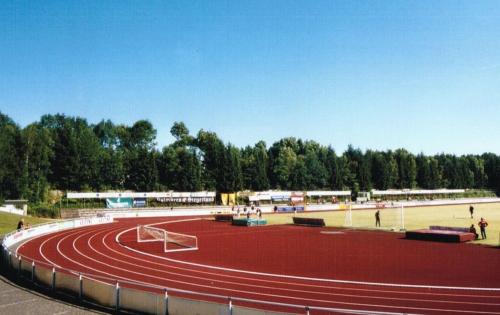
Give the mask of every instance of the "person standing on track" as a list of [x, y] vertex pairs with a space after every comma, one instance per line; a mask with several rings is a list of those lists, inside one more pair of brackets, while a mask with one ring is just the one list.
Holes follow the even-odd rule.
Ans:
[[376, 226], [376, 227], [380, 227], [381, 226], [380, 223], [380, 212], [378, 209], [375, 214]]
[[486, 228], [488, 225], [487, 221], [483, 218], [482, 217], [478, 223], [478, 224], [480, 228], [482, 239], [486, 239]]
[[469, 210], [471, 217], [472, 218], [473, 218], [474, 208], [472, 205], [470, 205]]

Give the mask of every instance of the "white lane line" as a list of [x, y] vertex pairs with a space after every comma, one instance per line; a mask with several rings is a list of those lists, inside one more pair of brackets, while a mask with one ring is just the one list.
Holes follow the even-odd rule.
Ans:
[[[491, 305], [496, 306], [500, 304], [488, 303], [463, 302], [451, 301], [437, 301], [433, 300], [411, 299], [392, 298], [379, 297], [361, 296], [357, 295], [356, 297], [361, 298], [377, 298], [389, 300], [400, 300], [420, 302], [424, 302], [439, 303], [439, 302], [446, 303], [458, 304], [481, 305]], [[112, 251], [123, 256], [124, 255], [110, 248], [104, 241], [110, 234], [116, 232], [113, 230], [111, 231], [105, 231], [100, 233], [102, 234], [106, 233], [104, 237], [100, 238], [102, 243], [107, 249]], [[90, 244], [93, 238], [98, 235], [94, 235], [87, 242], [94, 252], [95, 252], [119, 262], [124, 262], [124, 261], [114, 258], [108, 256], [98, 251]], [[138, 265], [125, 262], [125, 263], [130, 265], [143, 267], [147, 269], [154, 270], [161, 272], [161, 271], [147, 267], [143, 265]], [[309, 292], [314, 294], [322, 294], [322, 292], [312, 292], [308, 291], [292, 290], [305, 293]], [[347, 296], [351, 297], [354, 295], [340, 294], [336, 294], [339, 296]], [[127, 255], [129, 258], [136, 259], [134, 256]], [[208, 278], [194, 277], [200, 279], [204, 280]], [[256, 286], [262, 288], [268, 288], [270, 287]], [[279, 290], [284, 290], [281, 288], [275, 288]], [[217, 282], [222, 282], [219, 280], [214, 280]], [[179, 276], [187, 276], [182, 274]], [[252, 291], [247, 293], [253, 293]], [[329, 295], [335, 295], [334, 293]], [[145, 262], [149, 262], [144, 260], [143, 260]], [[152, 264], [157, 264], [156, 262]], [[162, 266], [164, 265], [158, 264]]]
[[[500, 291], [500, 288], [467, 287], [451, 286], [422, 285], [404, 284], [384, 283], [347, 280], [316, 278], [297, 276], [249, 271], [202, 264], [179, 260], [172, 259], [167, 257], [163, 257], [152, 255], [148, 253], [143, 253], [151, 256], [158, 257], [158, 258], [181, 264], [191, 265], [192, 266], [210, 269], [232, 272], [263, 276], [280, 278], [284, 278], [308, 281], [326, 282], [331, 283], [336, 283], [377, 286], [392, 287], [417, 288], [426, 289], [455, 290], [486, 291]], [[116, 241], [120, 244], [119, 240], [120, 236], [136, 228], [130, 228], [119, 233], [116, 237]]]
[[[212, 278], [200, 277], [178, 273], [170, 272], [162, 270], [169, 265], [165, 265], [134, 257], [135, 256], [121, 254], [108, 246], [105, 241], [111, 233], [115, 231], [109, 231], [102, 238], [100, 235], [94, 234], [88, 241], [88, 246], [98, 254], [114, 261], [135, 267], [138, 267], [157, 272], [161, 274], [170, 274], [188, 278], [206, 281], [229, 284], [230, 285], [238, 285], [251, 288], [257, 288], [278, 291], [276, 290], [298, 293], [302, 293], [320, 295], [344, 297], [353, 297], [371, 299], [377, 299], [399, 301], [406, 301], [454, 304], [479, 305], [486, 305], [499, 306], [500, 304], [493, 303], [467, 302], [460, 301], [438, 300], [407, 298], [392, 298], [381, 296], [372, 296], [355, 294], [325, 292], [293, 289], [274, 286], [266, 286], [248, 283], [220, 280]], [[115, 253], [121, 256], [125, 256], [128, 260], [121, 260], [96, 250], [91, 244], [92, 240], [98, 236], [101, 240], [102, 244], [110, 251]], [[302, 286], [300, 283], [268, 281], [264, 280], [264, 281], [289, 286]], [[162, 269], [151, 268], [146, 266], [146, 263], [163, 267]], [[130, 259], [144, 262], [141, 265], [130, 262]], [[228, 276], [229, 278], [242, 279], [241, 277], [233, 276]], [[381, 293], [379, 290], [372, 290], [371, 292]], [[256, 278], [244, 278], [248, 280], [252, 281]], [[191, 273], [193, 270], [186, 269], [182, 269]], [[321, 287], [324, 288], [331, 289], [331, 287]], [[179, 269], [179, 267], [175, 267], [174, 268]], [[211, 275], [215, 274], [209, 273]]]
[[163, 268], [166, 267], [196, 273], [207, 274], [211, 276], [230, 278], [259, 282], [279, 284], [287, 285], [327, 289], [349, 291], [375, 292], [378, 293], [403, 294], [442, 296], [462, 297], [483, 298], [500, 298], [500, 296], [491, 295], [465, 294], [437, 293], [439, 292], [428, 292], [410, 291], [374, 289], [371, 289], [348, 287], [328, 286], [315, 284], [292, 282], [288, 282], [259, 278], [244, 277], [240, 276], [197, 270], [199, 269], [185, 268], [168, 264], [162, 264], [149, 260], [138, 258], [145, 255], [153, 256], [161, 260], [166, 260], [163, 257], [149, 254], [129, 248], [121, 244], [118, 240], [118, 234], [115, 238], [115, 243], [119, 246], [140, 255], [131, 256], [113, 249], [106, 244], [105, 242], [110, 234], [121, 228], [116, 228], [106, 234], [102, 240], [102, 242], [107, 249], [126, 258], [131, 258], [141, 262], [157, 265]]
[[[59, 245], [61, 241], [59, 241], [58, 246], [58, 251], [60, 251], [59, 246]], [[67, 259], [69, 258], [63, 254], [62, 255]], [[103, 273], [108, 274], [110, 273], [103, 272]], [[356, 304], [354, 305], [358, 305], [360, 304]], [[489, 312], [484, 313], [486, 314]], [[93, 249], [94, 251], [96, 250], [94, 249]], [[88, 268], [91, 269], [93, 268]], [[462, 311], [465, 312], [467, 311]], [[70, 258], [69, 260], [71, 260]], [[86, 267], [88, 267], [87, 265]], [[120, 278], [122, 278], [121, 276]]]

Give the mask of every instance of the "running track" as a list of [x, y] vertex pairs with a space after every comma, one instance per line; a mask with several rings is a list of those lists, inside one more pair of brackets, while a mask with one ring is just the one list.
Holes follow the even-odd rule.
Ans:
[[[117, 280], [124, 286], [152, 285], [147, 290], [161, 292], [160, 288], [170, 288], [257, 300], [316, 307], [416, 314], [500, 314], [500, 253], [498, 249], [466, 244], [447, 244], [404, 240], [400, 234], [395, 233], [324, 229], [289, 226], [271, 226], [251, 228], [231, 226], [227, 223], [185, 217], [172, 218], [122, 219], [115, 223], [68, 230], [35, 238], [18, 247], [18, 254], [28, 259], [94, 276], [99, 279], [113, 283]], [[150, 224], [170, 230], [197, 236], [200, 249], [195, 251], [163, 254], [160, 243], [137, 243], [135, 233], [136, 224]], [[304, 313], [301, 309], [237, 302], [259, 308]], [[336, 312], [317, 311], [313, 309], [310, 314], [332, 314]]]

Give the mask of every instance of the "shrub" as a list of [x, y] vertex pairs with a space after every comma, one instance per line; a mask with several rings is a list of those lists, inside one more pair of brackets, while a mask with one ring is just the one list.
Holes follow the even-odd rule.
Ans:
[[55, 206], [43, 205], [31, 205], [28, 210], [28, 214], [32, 216], [48, 218], [60, 218], [60, 212], [59, 208]]

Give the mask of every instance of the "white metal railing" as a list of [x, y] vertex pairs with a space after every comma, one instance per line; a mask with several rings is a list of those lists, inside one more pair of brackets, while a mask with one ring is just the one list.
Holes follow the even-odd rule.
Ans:
[[[98, 303], [115, 311], [124, 310], [139, 312], [148, 311], [137, 305], [144, 305], [144, 303], [132, 302], [122, 299], [124, 290], [136, 290], [143, 291], [147, 296], [160, 302], [161, 306], [154, 311], [155, 314], [169, 314], [169, 300], [176, 299], [186, 299], [193, 303], [201, 304], [207, 309], [216, 308], [224, 310], [229, 315], [238, 315], [238, 308], [248, 309], [248, 306], [238, 306], [242, 303], [254, 305], [253, 314], [273, 314], [265, 308], [270, 306], [281, 309], [275, 314], [310, 314], [314, 311], [356, 314], [395, 315], [404, 313], [338, 308], [332, 308], [293, 304], [229, 296], [162, 286], [124, 279], [118, 279], [95, 274], [85, 273], [74, 270], [52, 265], [44, 262], [26, 258], [11, 252], [7, 247], [2, 246], [1, 253], [1, 263], [5, 269], [14, 273], [20, 277], [42, 286], [55, 292], [64, 292], [77, 296], [80, 302], [96, 303], [100, 296], [112, 296], [111, 302]], [[72, 285], [68, 288], [68, 281], [73, 281]], [[97, 287], [99, 292], [93, 292]], [[189, 296], [188, 299], [182, 296]], [[87, 290], [87, 286], [92, 287]]]

